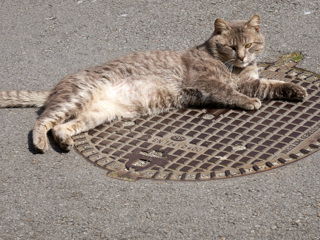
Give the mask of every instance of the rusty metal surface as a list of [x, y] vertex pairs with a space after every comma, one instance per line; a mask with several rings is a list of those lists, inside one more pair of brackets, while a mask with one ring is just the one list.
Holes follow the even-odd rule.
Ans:
[[185, 109], [175, 110], [162, 114], [106, 123], [94, 129], [74, 137], [75, 145], [80, 154], [95, 164], [107, 170], [108, 176], [115, 178], [133, 181], [140, 179], [171, 180], [206, 180], [240, 176], [264, 171], [288, 164], [301, 159], [320, 149], [320, 77], [312, 72], [296, 68], [294, 61], [280, 59], [275, 63], [260, 63], [262, 77], [289, 81], [300, 85], [307, 89], [308, 95], [304, 102], [265, 101], [259, 111], [249, 111], [230, 109]]

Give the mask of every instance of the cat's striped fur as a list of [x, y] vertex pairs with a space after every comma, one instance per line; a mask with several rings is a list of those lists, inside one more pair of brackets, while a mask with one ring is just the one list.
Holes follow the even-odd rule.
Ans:
[[48, 148], [47, 133], [50, 129], [55, 139], [64, 150], [69, 150], [73, 144], [71, 137], [76, 134], [93, 128], [107, 121], [123, 117], [133, 117], [139, 114], [153, 114], [176, 108], [217, 104], [229, 107], [237, 107], [248, 110], [255, 110], [260, 108], [262, 99], [289, 99], [302, 100], [306, 95], [305, 89], [295, 85], [275, 80], [260, 79], [255, 61], [258, 55], [264, 51], [264, 38], [260, 32], [260, 17], [256, 14], [248, 21], [237, 21], [228, 23], [221, 19], [215, 20], [215, 30], [213, 34], [204, 44], [182, 51], [158, 51], [133, 53], [108, 62], [103, 65], [82, 70], [63, 79], [50, 91], [39, 92], [25, 91], [0, 91], [0, 107], [45, 107], [33, 129], [33, 144], [38, 151], [45, 152]]

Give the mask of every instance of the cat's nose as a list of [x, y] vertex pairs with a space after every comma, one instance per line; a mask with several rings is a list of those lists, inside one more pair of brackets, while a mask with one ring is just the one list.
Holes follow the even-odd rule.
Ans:
[[244, 61], [244, 58], [246, 58], [242, 56], [240, 57], [241, 56], [237, 57], [240, 59], [238, 60]]

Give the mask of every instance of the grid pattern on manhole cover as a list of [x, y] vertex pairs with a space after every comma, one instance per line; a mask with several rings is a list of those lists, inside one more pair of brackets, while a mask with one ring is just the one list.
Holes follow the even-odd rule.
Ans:
[[146, 116], [128, 120], [116, 121], [104, 124], [94, 129], [74, 137], [76, 149], [90, 161], [106, 169], [109, 176], [116, 178], [129, 180], [146, 179], [169, 180], [206, 180], [245, 175], [270, 169], [287, 164], [300, 159], [320, 149], [320, 80], [318, 75], [307, 71], [295, 68], [291, 62], [280, 66], [272, 64], [260, 64], [262, 78], [263, 77], [289, 81], [300, 85], [307, 89], [308, 95], [304, 102], [265, 101], [259, 111], [249, 111], [229, 109], [182, 109], [151, 116]]

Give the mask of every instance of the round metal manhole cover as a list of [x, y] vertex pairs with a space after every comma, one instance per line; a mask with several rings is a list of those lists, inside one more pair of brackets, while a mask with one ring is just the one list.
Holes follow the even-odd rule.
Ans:
[[313, 73], [295, 67], [295, 61], [283, 61], [289, 57], [283, 57], [275, 63], [263, 63], [259, 65], [262, 77], [289, 81], [300, 85], [307, 89], [308, 96], [303, 102], [265, 101], [260, 109], [256, 111], [249, 111], [230, 109], [182, 109], [156, 115], [139, 117], [134, 119], [110, 122], [74, 137], [76, 149], [91, 162], [107, 170], [108, 176], [115, 178], [129, 180], [147, 179], [164, 180], [206, 180], [245, 175], [279, 167], [298, 160], [315, 152], [320, 149], [320, 76]]

